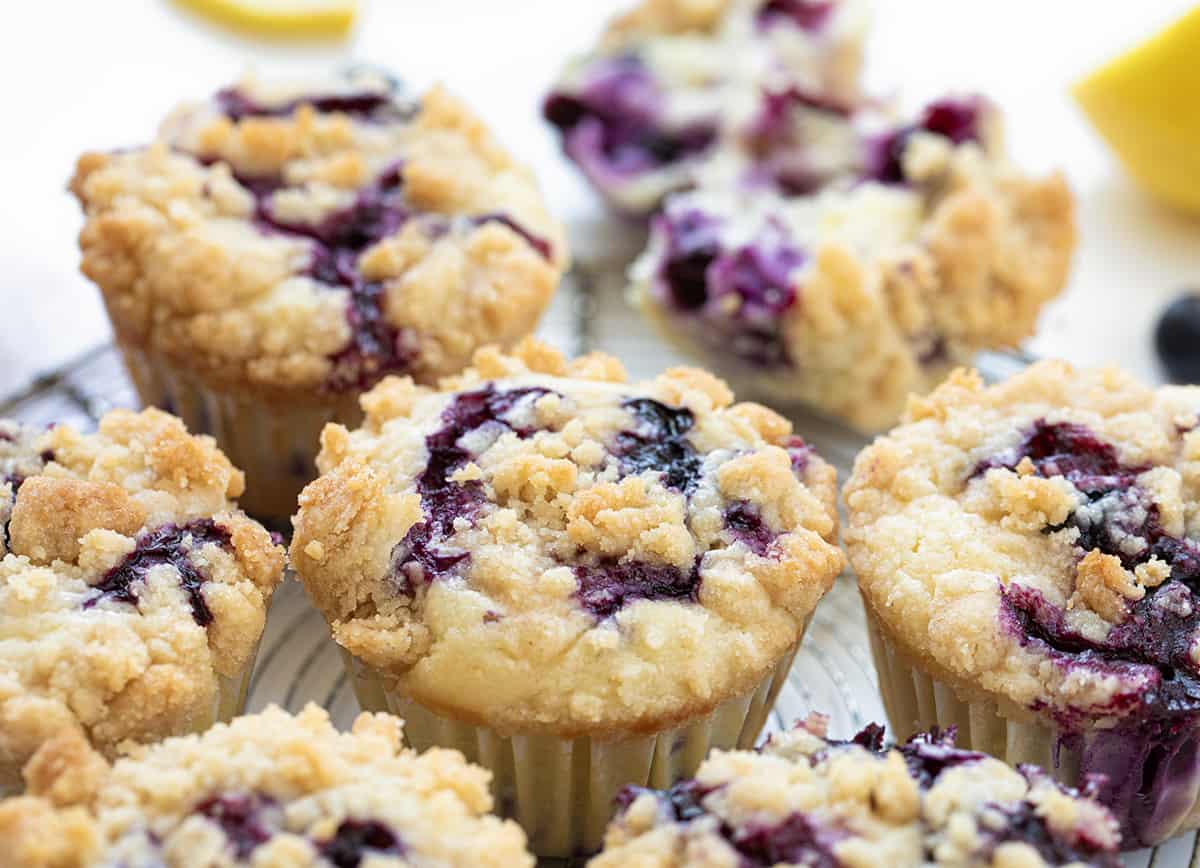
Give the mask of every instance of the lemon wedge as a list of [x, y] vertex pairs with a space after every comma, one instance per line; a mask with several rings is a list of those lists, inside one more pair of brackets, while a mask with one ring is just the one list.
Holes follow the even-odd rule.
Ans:
[[1200, 212], [1200, 6], [1153, 37], [1079, 81], [1073, 88], [1073, 95], [1102, 136], [1107, 140], [1129, 172], [1143, 187], [1166, 202], [1189, 211]]
[[229, 28], [259, 35], [286, 38], [330, 38], [344, 36], [352, 26], [357, 12], [358, 0], [174, 0], [180, 5]]

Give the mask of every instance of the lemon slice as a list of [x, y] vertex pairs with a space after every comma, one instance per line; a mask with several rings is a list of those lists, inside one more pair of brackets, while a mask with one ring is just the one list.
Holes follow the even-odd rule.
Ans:
[[180, 5], [224, 26], [253, 34], [287, 38], [320, 38], [339, 37], [345, 35], [352, 25], [357, 12], [358, 0], [174, 0]]
[[1168, 203], [1187, 210], [1200, 212], [1200, 6], [1166, 29], [1078, 82], [1073, 89], [1074, 97], [1131, 174], [1145, 188]]

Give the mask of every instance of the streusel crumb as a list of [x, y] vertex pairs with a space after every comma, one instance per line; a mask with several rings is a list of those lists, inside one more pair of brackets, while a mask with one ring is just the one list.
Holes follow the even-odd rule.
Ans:
[[83, 434], [63, 425], [40, 431], [0, 420], [0, 785], [14, 784], [19, 768], [44, 741], [64, 729], [80, 729], [107, 755], [126, 739], [154, 740], [211, 719], [220, 679], [238, 675], [251, 660], [262, 631], [269, 598], [282, 578], [284, 554], [265, 529], [245, 516], [233, 501], [243, 491], [242, 475], [206, 437], [190, 436], [178, 419], [154, 409], [137, 413], [119, 410], [105, 415], [96, 434]]
[[561, 226], [547, 214], [531, 174], [511, 158], [468, 107], [439, 87], [415, 101], [397, 94], [378, 76], [355, 74], [342, 81], [309, 86], [248, 79], [201, 104], [181, 106], [165, 123], [151, 146], [81, 156], [71, 186], [88, 217], [80, 237], [84, 272], [101, 287], [120, 342], [161, 353], [211, 384], [245, 386], [268, 393], [352, 391], [367, 388], [387, 373], [405, 372], [426, 383], [461, 368], [481, 343], [511, 343], [533, 329], [567, 262]]
[[725, 383], [699, 370], [673, 368], [651, 381], [629, 384], [616, 360], [596, 354], [569, 362], [545, 344], [527, 340], [510, 356], [489, 348], [476, 354], [475, 367], [433, 389], [389, 378], [363, 398], [366, 423], [356, 432], [331, 424], [323, 433], [319, 478], [303, 492], [291, 550], [294, 566], [344, 649], [395, 679], [400, 690], [428, 706], [499, 728], [544, 729], [558, 733], [652, 729], [702, 714], [726, 698], [754, 687], [791, 647], [843, 563], [836, 545], [834, 471], [791, 431], [790, 423], [760, 405], [736, 404]]
[[29, 794], [0, 801], [0, 865], [24, 868], [91, 868], [95, 866], [254, 866], [258, 868], [421, 865], [433, 868], [533, 868], [520, 827], [490, 816], [489, 772], [466, 763], [457, 751], [435, 749], [420, 755], [402, 746], [400, 720], [386, 715], [360, 715], [350, 732], [337, 732], [323, 710], [312, 705], [294, 717], [276, 707], [214, 727], [203, 735], [172, 738], [155, 746], [138, 748], [109, 766], [74, 733], [64, 733], [42, 747], [27, 769]]
[[882, 728], [871, 724], [851, 741], [828, 740], [823, 719], [815, 714], [791, 731], [771, 738], [761, 751], [714, 752], [694, 777], [664, 792], [629, 787], [618, 800], [618, 815], [607, 831], [604, 851], [589, 863], [590, 868], [622, 868], [633, 865], [678, 868], [753, 866], [841, 866], [861, 868], [1045, 868], [1052, 866], [1116, 868], [1119, 837], [1113, 817], [1095, 801], [1053, 783], [1035, 767], [1014, 770], [993, 757], [953, 748], [953, 735], [922, 734], [901, 745], [884, 745]]

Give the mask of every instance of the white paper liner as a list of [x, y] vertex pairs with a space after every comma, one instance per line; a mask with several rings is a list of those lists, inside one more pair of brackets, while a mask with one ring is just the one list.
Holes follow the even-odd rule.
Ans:
[[517, 820], [528, 835], [531, 850], [541, 858], [572, 858], [598, 850], [618, 792], [626, 785], [665, 788], [693, 773], [711, 749], [752, 748], [785, 681], [797, 651], [795, 645], [752, 692], [723, 701], [713, 712], [686, 725], [655, 734], [611, 741], [591, 737], [561, 738], [545, 734], [504, 736], [492, 729], [438, 715], [388, 689], [384, 678], [348, 654], [343, 656], [363, 710], [390, 711], [405, 720], [404, 734], [409, 744], [422, 751], [434, 746], [458, 749], [470, 761], [491, 769], [497, 813]]
[[294, 402], [267, 401], [251, 392], [215, 390], [191, 373], [173, 366], [168, 359], [127, 344], [120, 345], [125, 364], [143, 405], [159, 407], [180, 417], [191, 433], [210, 433], [233, 464], [246, 473], [246, 489], [238, 504], [250, 515], [274, 521], [285, 520], [296, 511], [299, 492], [316, 475], [315, 459], [319, 449], [319, 435], [325, 424], [334, 420], [355, 426], [361, 419], [356, 392], [337, 396], [324, 401]]

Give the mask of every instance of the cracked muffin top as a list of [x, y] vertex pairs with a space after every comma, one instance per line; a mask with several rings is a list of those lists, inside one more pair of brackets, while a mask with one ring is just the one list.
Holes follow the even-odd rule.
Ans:
[[118, 410], [104, 416], [96, 433], [84, 435], [64, 425], [38, 431], [0, 420], [0, 784], [9, 783], [39, 744], [64, 728], [79, 728], [106, 754], [126, 739], [155, 740], [211, 718], [220, 676], [233, 677], [250, 661], [261, 634], [270, 597], [282, 578], [284, 551], [264, 528], [244, 515], [233, 501], [243, 490], [243, 476], [206, 437], [190, 436], [180, 421], [155, 409], [136, 413]]
[[860, 0], [645, 0], [610, 24], [593, 51], [570, 64], [543, 105], [544, 116], [561, 134], [563, 148], [598, 190], [625, 212], [649, 213], [666, 193], [691, 186], [709, 164], [732, 154], [752, 155], [759, 160], [788, 142], [776, 141], [768, 148], [765, 133], [786, 105], [794, 110], [797, 129], [807, 143], [839, 134], [826, 123], [826, 115], [859, 101], [858, 80], [867, 14]]
[[881, 726], [870, 725], [849, 742], [827, 739], [824, 719], [815, 714], [790, 732], [772, 737], [761, 751], [713, 752], [695, 776], [664, 792], [629, 787], [618, 799], [618, 814], [606, 833], [605, 850], [588, 864], [592, 868], [650, 864], [662, 868], [766, 868], [773, 866], [820, 866], [824, 868], [1047, 868], [1051, 866], [1118, 868], [1118, 834], [1114, 818], [1093, 799], [1057, 785], [1033, 765], [1013, 769], [997, 759], [953, 747], [953, 734], [920, 734], [901, 745], [885, 745]]
[[75, 734], [66, 733], [45, 745], [27, 766], [28, 795], [0, 801], [0, 838], [7, 843], [4, 857], [25, 868], [173, 868], [201, 865], [270, 868], [385, 868], [414, 865], [436, 868], [534, 868], [519, 826], [490, 815], [489, 772], [466, 763], [457, 751], [435, 749], [419, 755], [401, 744], [402, 721], [387, 715], [361, 714], [350, 732], [337, 732], [323, 710], [311, 705], [294, 717], [276, 707], [214, 727], [200, 736], [175, 737], [155, 746], [137, 748], [110, 766]]
[[342, 647], [395, 679], [403, 693], [430, 707], [493, 726], [569, 733], [664, 728], [752, 688], [798, 640], [804, 624], [843, 564], [836, 539], [834, 470], [796, 436], [787, 421], [760, 405], [735, 403], [725, 384], [699, 369], [673, 368], [651, 381], [629, 384], [617, 360], [598, 354], [567, 362], [552, 348], [526, 340], [511, 357], [490, 349], [477, 353], [473, 368], [433, 390], [393, 377], [362, 398], [366, 422], [355, 432], [330, 424], [323, 433], [318, 479], [303, 492], [291, 550], [293, 564]]
[[367, 388], [387, 373], [406, 373], [425, 383], [461, 369], [482, 343], [510, 344], [533, 329], [566, 264], [565, 240], [559, 224], [548, 216], [530, 172], [515, 162], [464, 104], [439, 88], [411, 99], [376, 74], [354, 73], [335, 81], [310, 83], [246, 80], [202, 103], [181, 106], [165, 121], [151, 146], [83, 155], [71, 184], [85, 211], [82, 270], [102, 288], [119, 340], [151, 347], [210, 380], [249, 386], [268, 392], [294, 390], [339, 392]]
[[1200, 714], [1200, 607], [1195, 596], [1200, 576], [1200, 429], [1200, 387], [1148, 388], [1115, 369], [1080, 371], [1063, 362], [1045, 361], [997, 386], [985, 387], [977, 374], [961, 370], [926, 399], [912, 399], [904, 423], [860, 454], [845, 493], [849, 516], [846, 544], [867, 603], [902, 650], [968, 693], [984, 691], [1027, 720], [1035, 710], [1069, 731], [1102, 719], [1109, 728]]
[[[935, 101], [905, 123], [866, 112], [848, 114], [837, 121], [846, 129], [847, 171], [812, 188], [803, 166], [756, 162], [753, 179], [731, 166], [743, 182], [674, 195], [653, 222], [649, 246], [631, 270], [635, 299], [670, 336], [741, 388], [775, 402], [813, 404], [864, 430], [878, 430], [897, 421], [909, 392], [933, 389], [955, 365], [969, 362], [981, 347], [1013, 346], [1033, 331], [1040, 310], [1065, 284], [1075, 240], [1072, 196], [1061, 174], [1032, 178], [1005, 159], [999, 111], [981, 96], [959, 95]], [[807, 157], [818, 146], [805, 141]]]

